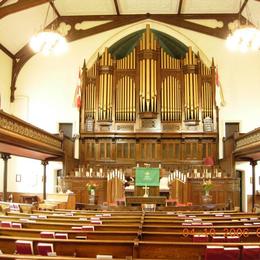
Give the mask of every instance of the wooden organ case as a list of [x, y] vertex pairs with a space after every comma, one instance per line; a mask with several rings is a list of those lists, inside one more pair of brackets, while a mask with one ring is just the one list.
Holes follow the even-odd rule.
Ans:
[[[204, 158], [211, 157], [217, 168], [218, 156], [218, 112], [215, 102], [215, 70], [214, 61], [209, 68], [201, 59], [199, 55], [194, 53], [191, 47], [186, 47], [186, 53], [180, 58], [174, 58], [161, 46], [158, 39], [148, 24], [135, 48], [123, 58], [117, 60], [106, 48], [91, 67], [87, 69], [84, 64], [82, 72], [82, 102], [80, 112], [80, 165], [85, 170], [91, 168], [102, 168], [102, 172], [109, 172], [110, 169], [119, 168], [131, 175], [131, 168], [148, 163], [153, 167], [162, 167], [161, 173], [167, 176], [168, 172], [179, 168], [186, 169], [203, 165]], [[200, 204], [201, 182], [191, 171], [192, 175], [187, 176], [188, 184], [187, 193], [184, 197], [189, 201]], [[216, 202], [227, 200], [230, 196], [222, 194], [221, 199], [217, 199], [218, 195], [213, 196]], [[232, 181], [231, 189], [236, 191], [232, 198], [237, 197], [237, 185], [234, 186]], [[232, 173], [225, 173], [228, 178], [233, 178]], [[196, 189], [198, 194], [196, 198], [192, 197]], [[107, 190], [103, 183], [102, 190]], [[224, 178], [222, 182], [224, 188], [225, 183]]]

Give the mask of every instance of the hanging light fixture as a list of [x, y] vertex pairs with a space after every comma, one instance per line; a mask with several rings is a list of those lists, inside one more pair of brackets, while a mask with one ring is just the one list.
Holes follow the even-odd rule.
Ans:
[[[240, 21], [240, 17], [239, 15], [238, 24], [236, 27], [227, 38], [226, 43], [227, 46], [230, 50], [235, 51], [245, 52], [252, 51], [260, 50], [260, 30], [253, 26], [248, 24], [248, 23], [245, 25], [241, 25]], [[250, 17], [249, 11], [247, 5], [246, 8], [248, 20], [251, 20]]]
[[[31, 37], [30, 42], [29, 44], [32, 50], [36, 53], [41, 53], [46, 56], [51, 54], [58, 55], [63, 53], [67, 51], [68, 47], [66, 39], [58, 32], [54, 30], [54, 26], [53, 25], [51, 29], [44, 29]], [[46, 25], [50, 7], [51, 7], [51, 2], [48, 7], [44, 23], [43, 28], [46, 28]]]

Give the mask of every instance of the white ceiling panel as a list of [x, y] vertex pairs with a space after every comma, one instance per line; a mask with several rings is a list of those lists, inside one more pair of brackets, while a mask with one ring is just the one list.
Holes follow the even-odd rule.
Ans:
[[255, 1], [251, 0], [252, 1], [249, 1], [242, 14], [260, 29], [260, 3], [259, 1]]
[[[0, 20], [0, 43], [4, 45], [11, 53], [15, 54], [19, 50], [25, 45], [26, 45], [33, 34], [41, 30], [44, 25], [44, 21], [47, 13], [48, 4], [45, 4], [9, 15]], [[52, 12], [49, 12], [48, 19], [49, 21], [54, 18]]]
[[167, 14], [171, 13], [176, 14], [178, 11], [179, 0], [118, 0], [118, 4], [119, 8], [121, 14], [143, 14], [147, 13], [156, 14]]
[[67, 15], [111, 15], [116, 14], [116, 10], [115, 8], [114, 1], [112, 0], [56, 0], [55, 2], [55, 6], [56, 6], [60, 14], [64, 16]]
[[182, 13], [234, 13], [239, 11], [240, 4], [240, 0], [183, 0]]

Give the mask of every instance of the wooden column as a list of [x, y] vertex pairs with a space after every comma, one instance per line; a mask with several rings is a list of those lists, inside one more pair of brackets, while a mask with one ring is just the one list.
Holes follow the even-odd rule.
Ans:
[[8, 159], [12, 158], [11, 157], [10, 154], [3, 153], [2, 152], [1, 157], [4, 161], [4, 167], [3, 182], [3, 201], [7, 201], [7, 184], [8, 168]]
[[48, 165], [48, 161], [42, 161], [41, 164], [42, 164], [44, 168], [43, 169], [43, 200], [46, 200], [46, 166]]
[[252, 212], [255, 206], [255, 166], [257, 165], [257, 161], [251, 161], [250, 164], [252, 167]]

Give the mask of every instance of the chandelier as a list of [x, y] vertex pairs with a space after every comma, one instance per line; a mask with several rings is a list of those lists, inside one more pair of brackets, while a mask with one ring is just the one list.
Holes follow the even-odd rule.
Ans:
[[[248, 5], [244, 5], [243, 7], [241, 7], [242, 1], [240, 1], [240, 10], [238, 19], [238, 23], [235, 28], [227, 38], [226, 43], [227, 46], [230, 50], [243, 52], [254, 51], [260, 50], [260, 30], [255, 27], [251, 24], [247, 24], [249, 23], [248, 21], [252, 22], [252, 18], [249, 11]], [[246, 9], [246, 15], [247, 19], [245, 20], [247, 21], [245, 25], [241, 25], [240, 21], [242, 9], [245, 7]]]
[[249, 26], [245, 27], [241, 27], [236, 29], [233, 33], [228, 36], [226, 43], [228, 48], [233, 51], [237, 51], [244, 52], [260, 50], [260, 30], [257, 29], [253, 27], [247, 27]]
[[[31, 37], [29, 45], [34, 52], [37, 53], [41, 53], [46, 56], [54, 54], [54, 55], [58, 55], [63, 53], [67, 51], [68, 47], [66, 39], [59, 32], [54, 30], [54, 26], [52, 26], [52, 29], [45, 29], [39, 32]], [[48, 7], [47, 12], [45, 19], [43, 28], [46, 28], [46, 24], [48, 16], [49, 10], [51, 3]]]

